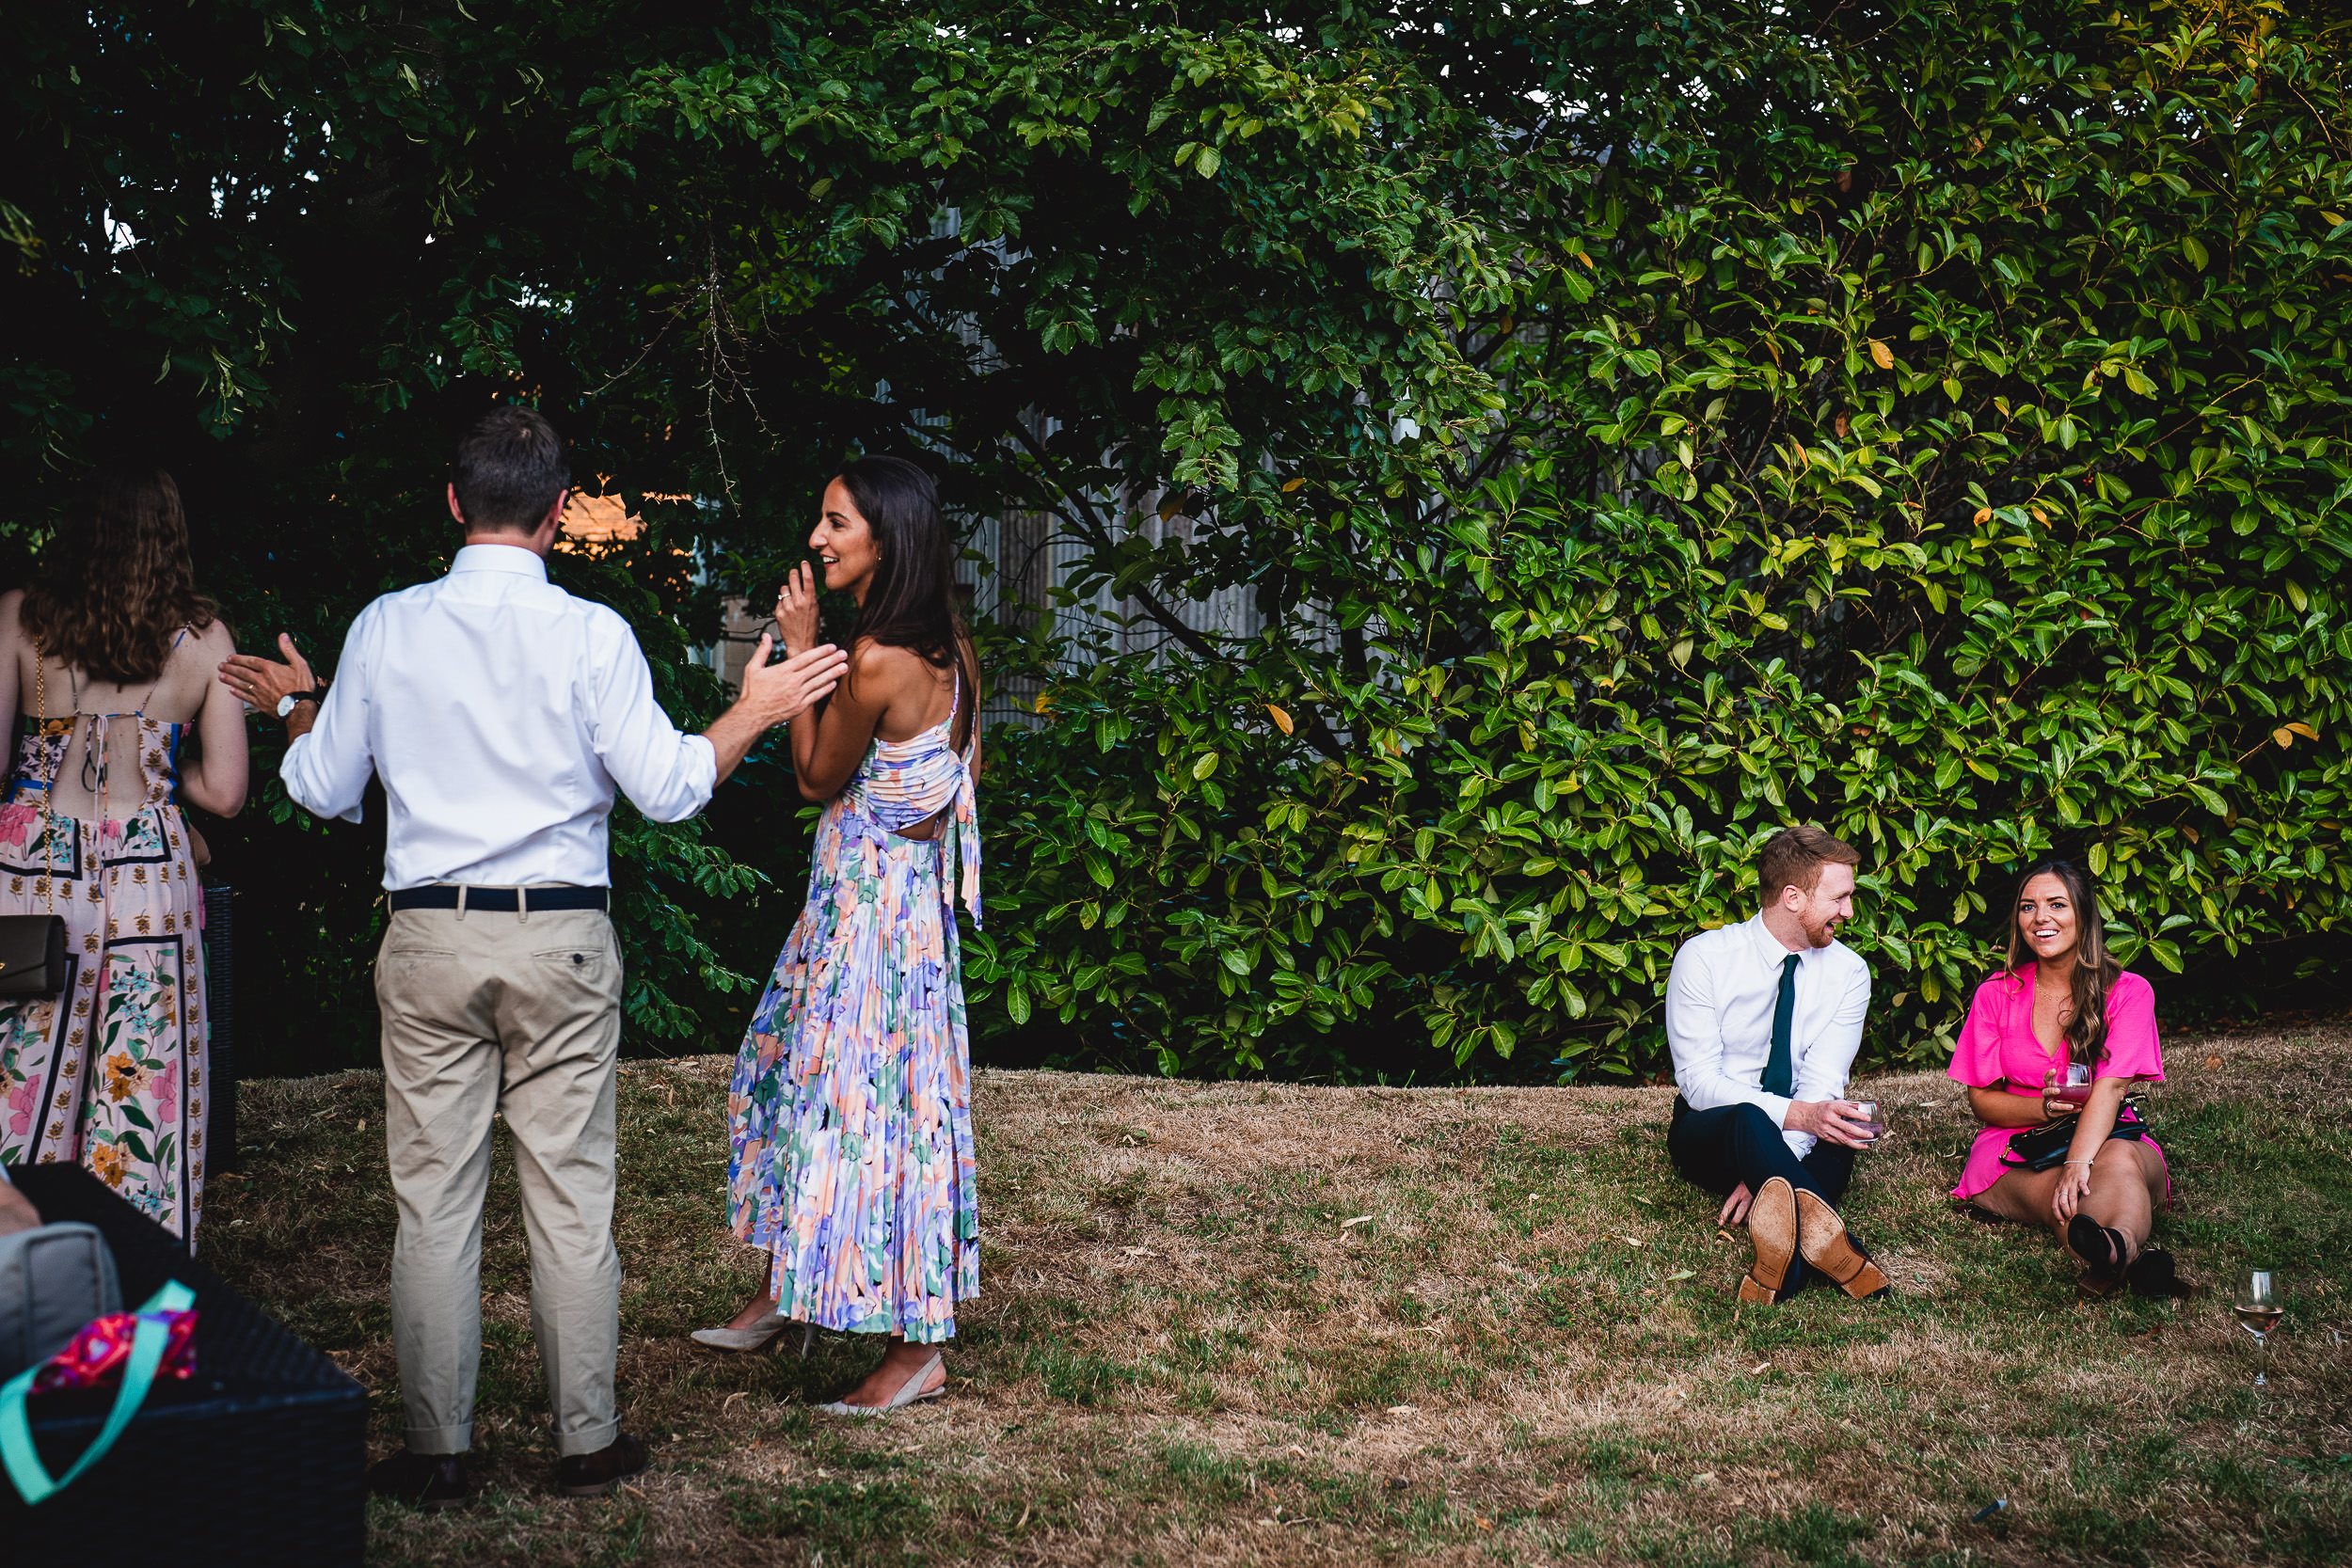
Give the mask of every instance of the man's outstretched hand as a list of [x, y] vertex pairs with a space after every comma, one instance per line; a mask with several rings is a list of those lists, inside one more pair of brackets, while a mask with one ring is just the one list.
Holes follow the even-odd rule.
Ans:
[[[242, 701], [274, 718], [278, 701], [292, 692], [316, 689], [313, 672], [288, 634], [280, 633], [278, 642], [287, 660], [283, 663], [248, 654], [234, 655], [220, 664], [219, 679]], [[315, 705], [298, 705], [287, 719], [290, 738], [308, 732], [316, 717]]]
[[744, 671], [740, 693], [735, 704], [704, 734], [713, 746], [717, 781], [724, 782], [767, 730], [795, 718], [832, 692], [848, 668], [848, 655], [832, 644], [821, 644], [771, 666], [768, 662], [774, 640], [762, 634]]
[[770, 725], [788, 721], [831, 693], [848, 668], [848, 654], [832, 644], [821, 644], [772, 665], [767, 662], [773, 646], [772, 639], [763, 633], [744, 671], [739, 702]]

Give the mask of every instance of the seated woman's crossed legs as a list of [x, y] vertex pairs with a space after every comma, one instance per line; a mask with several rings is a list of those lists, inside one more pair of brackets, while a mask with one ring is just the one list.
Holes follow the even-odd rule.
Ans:
[[[2075, 1215], [2087, 1215], [2094, 1225], [2122, 1234], [2128, 1247], [2124, 1256], [2111, 1264], [2118, 1274], [2135, 1260], [2151, 1235], [2154, 1213], [2167, 1204], [2167, 1174], [2162, 1157], [2150, 1145], [2136, 1139], [2109, 1138], [2092, 1159], [2088, 1188], [2070, 1203], [2060, 1201], [2067, 1170], [2064, 1165], [2042, 1171], [2010, 1170], [1972, 1200], [1989, 1212], [2022, 1224], [2048, 1227], [2064, 1243]], [[2100, 1270], [2110, 1266], [2109, 1259], [2080, 1257], [2084, 1265]]]

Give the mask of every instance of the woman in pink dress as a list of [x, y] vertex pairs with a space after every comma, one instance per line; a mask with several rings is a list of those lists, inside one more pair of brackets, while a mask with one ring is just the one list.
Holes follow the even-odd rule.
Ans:
[[[2175, 1287], [2171, 1255], [2147, 1246], [2155, 1211], [2169, 1202], [2166, 1158], [2124, 1097], [2136, 1084], [2163, 1080], [2151, 985], [2119, 966], [2106, 951], [2095, 894], [2082, 872], [2064, 860], [2034, 865], [2021, 879], [2013, 904], [2007, 966], [1978, 988], [1948, 1073], [1969, 1087], [1971, 1106], [1983, 1123], [1953, 1196], [2019, 1223], [2049, 1226], [2085, 1267], [2084, 1290], [2103, 1296], [2127, 1281], [2138, 1294], [2169, 1294]], [[2039, 1172], [2025, 1169], [2010, 1147], [2012, 1139], [2080, 1112], [2063, 1164]], [[2075, 1060], [2090, 1066], [2089, 1099], [2076, 1106], [2058, 1093]]]

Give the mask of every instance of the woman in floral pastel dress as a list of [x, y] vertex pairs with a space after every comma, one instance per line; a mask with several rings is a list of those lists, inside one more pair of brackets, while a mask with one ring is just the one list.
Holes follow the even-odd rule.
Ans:
[[[736, 1235], [769, 1253], [767, 1288], [729, 1325], [692, 1336], [720, 1349], [756, 1349], [789, 1322], [888, 1337], [880, 1368], [827, 1411], [872, 1415], [941, 1393], [946, 1379], [938, 1346], [955, 1334], [955, 1306], [977, 1293], [977, 1208], [956, 897], [979, 920], [975, 660], [953, 599], [953, 549], [930, 477], [905, 460], [870, 456], [850, 464], [827, 487], [813, 538], [827, 587], [851, 594], [860, 607], [849, 675], [829, 701], [791, 723], [795, 765], [803, 796], [823, 802], [805, 903], [750, 1023], [730, 1086], [729, 1214]], [[775, 612], [787, 652], [818, 642], [817, 587], [805, 563], [781, 593]]]
[[[156, 468], [102, 471], [72, 505], [31, 588], [0, 595], [0, 711], [22, 714], [7, 792], [0, 801], [0, 913], [56, 913], [69, 925], [67, 982], [58, 997], [0, 1001], [0, 1164], [79, 1161], [160, 1225], [192, 1243], [202, 1205], [207, 1026], [194, 842], [175, 795], [221, 816], [234, 816], [246, 799], [248, 755], [242, 706], [214, 676], [234, 645], [210, 603], [194, 592], [184, 516], [172, 478]], [[202, 754], [182, 767], [179, 752], [192, 729]]]

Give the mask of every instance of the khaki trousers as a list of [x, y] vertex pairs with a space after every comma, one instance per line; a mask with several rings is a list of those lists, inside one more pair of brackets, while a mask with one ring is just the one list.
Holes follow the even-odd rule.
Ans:
[[389, 1165], [400, 1220], [391, 1268], [391, 1315], [410, 1450], [427, 1454], [460, 1453], [469, 1446], [481, 1343], [480, 1255], [494, 1112], [502, 1112], [512, 1136], [532, 1266], [532, 1312], [561, 1455], [593, 1453], [612, 1444], [620, 1430], [613, 1393], [621, 1272], [611, 1232], [615, 1180], [615, 1068], [620, 1027], [621, 961], [610, 917], [599, 911], [395, 911], [378, 955], [375, 984], [382, 1013]]

